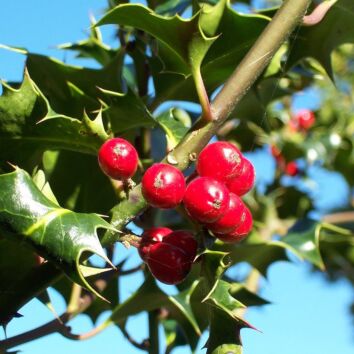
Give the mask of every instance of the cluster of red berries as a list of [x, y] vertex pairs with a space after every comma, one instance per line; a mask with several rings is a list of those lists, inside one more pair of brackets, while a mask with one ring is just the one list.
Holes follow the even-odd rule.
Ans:
[[[142, 193], [147, 202], [153, 207], [166, 209], [173, 208], [182, 203], [190, 217], [210, 230], [214, 236], [225, 242], [233, 243], [238, 242], [247, 236], [251, 229], [253, 222], [251, 213], [240, 197], [247, 193], [254, 185], [255, 175], [254, 167], [233, 144], [226, 142], [216, 142], [205, 147], [198, 157], [196, 166], [197, 174], [187, 185], [185, 178], [181, 171], [171, 165], [163, 163], [156, 163], [147, 169], [142, 178]], [[187, 231], [173, 231], [167, 228], [159, 227], [144, 231], [139, 251], [141, 257], [147, 264], [152, 274], [161, 281], [170, 284], [175, 284], [183, 280], [188, 273], [196, 255], [197, 244], [191, 233]], [[101, 147], [98, 158], [101, 168], [109, 177], [125, 181], [133, 176], [137, 168], [138, 156], [134, 147], [124, 139], [116, 138], [108, 141]]]
[[[314, 112], [310, 110], [306, 109], [301, 109], [294, 114], [291, 118], [288, 126], [291, 132], [298, 132], [305, 133], [316, 123], [316, 118]], [[300, 173], [300, 169], [296, 161], [291, 161], [287, 162], [279, 149], [275, 145], [271, 145], [271, 153], [275, 159], [278, 167], [286, 174], [290, 176], [296, 176]]]
[[272, 145], [271, 148], [271, 153], [272, 155], [275, 159], [278, 167], [286, 174], [290, 176], [296, 176], [299, 174], [300, 170], [296, 161], [294, 161], [286, 162], [286, 161], [280, 150], [274, 145]]
[[313, 111], [306, 109], [302, 109], [298, 111], [292, 116], [292, 117], [289, 123], [289, 128], [294, 131], [304, 131], [304, 132], [310, 129], [315, 123], [316, 119]]

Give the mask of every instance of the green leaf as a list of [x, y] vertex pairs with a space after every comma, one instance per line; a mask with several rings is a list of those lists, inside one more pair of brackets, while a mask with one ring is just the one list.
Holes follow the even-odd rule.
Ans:
[[[90, 30], [90, 36], [86, 39], [80, 41], [76, 43], [67, 43], [63, 44], [58, 47], [59, 49], [75, 51], [78, 53], [76, 58], [91, 58], [95, 60], [104, 66], [108, 65], [112, 61], [116, 55], [117, 51], [111, 48], [102, 41], [102, 36], [99, 28], [92, 26]], [[96, 20], [91, 16], [91, 24], [94, 25]]]
[[194, 286], [189, 290], [182, 292], [175, 296], [169, 296], [159, 289], [152, 277], [148, 277], [138, 290], [130, 297], [125, 301], [116, 307], [109, 318], [106, 322], [109, 323], [113, 322], [119, 325], [123, 325], [128, 317], [144, 311], [151, 311], [162, 308], [166, 308], [169, 314], [169, 317], [176, 320], [182, 328], [192, 347], [196, 346], [198, 337], [201, 335], [200, 331], [191, 309], [189, 300], [191, 291], [194, 291]]
[[211, 311], [210, 322], [210, 331], [208, 340], [206, 344], [207, 348], [207, 354], [242, 354], [242, 346], [240, 337], [240, 333], [241, 327], [230, 317], [224, 312], [218, 309], [214, 309]]
[[44, 56], [28, 53], [26, 64], [28, 71], [32, 79], [43, 93], [48, 99], [53, 110], [59, 114], [77, 118], [81, 118], [84, 111], [90, 112], [99, 110], [101, 105], [98, 99], [104, 97], [99, 88], [107, 90], [122, 92], [121, 74], [123, 65], [124, 51], [120, 50], [112, 61], [101, 69], [92, 69], [75, 66], [67, 65], [55, 59]]
[[79, 151], [90, 154], [96, 155], [98, 149], [106, 137], [100, 114], [92, 122], [85, 114], [82, 121], [66, 116], [56, 114], [52, 109], [44, 94], [38, 89], [26, 71], [23, 83], [19, 89], [14, 89], [6, 85], [3, 95], [0, 98], [0, 159], [1, 163], [0, 168], [7, 170], [6, 161], [26, 167], [31, 168], [39, 162], [42, 151], [48, 149], [64, 149], [68, 150]]
[[172, 150], [180, 141], [186, 133], [188, 129], [182, 122], [176, 119], [174, 113], [174, 109], [170, 109], [170, 110], [163, 113], [156, 118], [156, 120], [160, 127], [162, 128], [166, 135], [168, 150]]
[[[43, 167], [49, 183], [53, 191], [61, 206], [75, 211], [88, 213], [93, 212], [108, 216], [109, 211], [116, 202], [117, 204], [117, 198], [112, 183], [102, 172], [98, 165], [96, 156], [68, 151], [46, 151], [43, 156]], [[99, 193], [92, 192], [99, 189]]]
[[283, 245], [272, 242], [262, 243], [250, 244], [244, 243], [237, 246], [225, 248], [226, 247], [220, 247], [226, 250], [230, 249], [230, 258], [232, 259], [232, 263], [235, 264], [243, 262], [247, 262], [259, 271], [262, 275], [266, 277], [269, 266], [276, 261], [287, 261], [288, 259]]
[[316, 25], [308, 27], [302, 27], [296, 34], [289, 46], [290, 50], [286, 66], [290, 68], [303, 58], [311, 57], [317, 60], [323, 67], [329, 76], [333, 79], [333, 74], [331, 60], [331, 54], [334, 49], [343, 44], [348, 43], [354, 43], [354, 24], [353, 20], [354, 10], [354, 4], [352, 0], [338, 0], [332, 7], [321, 21]]
[[109, 229], [110, 225], [98, 216], [94, 214], [80, 214], [61, 208], [44, 196], [27, 173], [17, 167], [14, 172], [0, 175], [0, 232], [10, 238], [17, 237], [19, 241], [24, 241], [36, 248], [39, 252], [54, 261], [74, 281], [94, 292], [97, 296], [102, 297], [85, 279], [80, 269], [81, 256], [89, 254], [95, 254], [103, 258], [106, 262], [110, 263], [103, 250], [96, 233], [98, 228]]
[[229, 288], [229, 292], [232, 296], [232, 297], [237, 299], [247, 307], [252, 306], [258, 306], [270, 304], [270, 302], [261, 297], [257, 294], [248, 290], [243, 284], [235, 282], [231, 283]]
[[214, 40], [213, 38], [207, 38], [201, 29], [201, 25], [199, 19], [199, 13], [187, 21], [177, 15], [173, 17], [164, 17], [155, 13], [150, 9], [140, 4], [124, 4], [116, 7], [107, 13], [97, 24], [98, 26], [108, 24], [115, 24], [134, 27], [144, 31], [148, 33], [157, 39], [159, 44], [159, 56], [163, 58], [166, 71], [173, 71], [185, 75], [189, 75], [193, 69], [199, 67], [206, 53]]
[[223, 280], [218, 280], [215, 285], [203, 301], [204, 302], [218, 308], [227, 314], [234, 319], [239, 322], [240, 320], [237, 314], [237, 310], [246, 307], [242, 303], [237, 300], [230, 294], [230, 290], [231, 284]]
[[101, 90], [104, 95], [103, 100], [105, 101], [104, 108], [104, 113], [109, 119], [112, 131], [116, 133], [120, 133], [130, 129], [141, 127], [153, 127], [156, 123], [153, 117], [143, 102], [141, 98], [137, 96], [134, 92], [130, 90], [125, 94], [101, 89]]
[[[222, 16], [215, 34], [220, 35], [210, 48], [202, 62], [201, 67], [201, 72], [205, 86], [209, 94], [223, 84], [254, 43], [269, 21], [268, 17], [257, 15], [241, 15], [231, 8], [230, 4], [226, 4]], [[186, 78], [178, 74], [164, 72], [160, 60], [153, 56], [150, 61], [156, 92], [156, 97], [152, 104], [155, 107], [167, 100], [178, 100], [199, 102], [194, 86], [193, 78], [189, 76]]]

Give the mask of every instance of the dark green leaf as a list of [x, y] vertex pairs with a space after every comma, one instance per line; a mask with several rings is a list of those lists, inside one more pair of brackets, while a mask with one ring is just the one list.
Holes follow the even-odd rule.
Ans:
[[[206, 55], [201, 66], [201, 70], [203, 79], [209, 95], [222, 84], [223, 84], [253, 44], [270, 20], [264, 16], [254, 15], [240, 15], [228, 5], [225, 8], [218, 27], [215, 33], [220, 35], [219, 36]], [[163, 67], [157, 58], [154, 57], [150, 59], [156, 92], [156, 96], [153, 103], [154, 107], [167, 100], [174, 100], [193, 101], [198, 102], [198, 98], [195, 91], [192, 77], [185, 78], [176, 74], [163, 72]]]
[[100, 109], [101, 105], [97, 98], [102, 98], [103, 95], [99, 88], [117, 92], [122, 92], [121, 74], [124, 54], [122, 49], [111, 62], [101, 69], [91, 69], [80, 67], [67, 65], [55, 59], [44, 56], [28, 53], [26, 62], [27, 68], [32, 79], [47, 98], [52, 109], [59, 114], [77, 118], [81, 118], [84, 111], [91, 112]]
[[34, 183], [28, 174], [23, 170], [16, 168], [15, 172], [0, 175], [0, 229], [2, 234], [10, 238], [18, 238], [19, 242], [25, 241], [32, 245], [42, 254], [51, 259], [75, 281], [99, 295], [90, 285], [84, 277], [80, 266], [81, 256], [88, 253], [97, 255], [109, 262], [98, 239], [96, 232], [98, 228], [110, 228], [109, 224], [95, 214], [80, 214], [61, 208], [44, 196]]
[[176, 119], [174, 113], [174, 109], [170, 109], [170, 110], [163, 113], [156, 118], [156, 120], [159, 125], [164, 131], [166, 135], [168, 150], [172, 150], [180, 141], [186, 133], [188, 129], [182, 122]]
[[331, 54], [334, 49], [342, 44], [354, 42], [354, 23], [353, 19], [354, 13], [354, 4], [352, 0], [338, 0], [332, 7], [319, 24], [308, 27], [303, 27], [298, 31], [290, 44], [291, 50], [286, 64], [289, 69], [300, 60], [304, 58], [311, 57], [316, 59], [323, 67], [331, 78], [333, 78], [333, 74], [331, 60]]
[[191, 74], [191, 70], [199, 67], [205, 55], [214, 39], [206, 37], [201, 30], [201, 27], [199, 14], [188, 20], [184, 20], [178, 16], [170, 17], [163, 17], [155, 13], [150, 9], [140, 4], [124, 4], [114, 8], [109, 12], [99, 21], [97, 25], [114, 24], [135, 27], [148, 33], [158, 40], [159, 46], [159, 56], [163, 58], [166, 71], [171, 71], [187, 75]]
[[150, 277], [148, 277], [140, 288], [129, 298], [114, 309], [107, 323], [113, 322], [119, 325], [123, 325], [129, 316], [145, 311], [150, 311], [163, 308], [167, 309], [170, 318], [175, 319], [180, 325], [188, 339], [192, 347], [196, 347], [197, 339], [201, 334], [197, 323], [190, 306], [189, 298], [190, 292], [194, 289], [192, 286], [191, 290], [187, 290], [175, 296], [168, 296], [158, 288], [155, 281]]
[[104, 95], [105, 104], [104, 113], [109, 119], [112, 131], [116, 133], [140, 127], [153, 127], [156, 123], [154, 119], [141, 99], [135, 93], [130, 90], [125, 94], [119, 94], [121, 93], [105, 90], [101, 90]]
[[56, 114], [50, 106], [48, 101], [31, 79], [26, 72], [22, 86], [17, 90], [7, 86], [3, 94], [0, 98], [0, 153], [1, 169], [6, 169], [6, 161], [23, 166], [32, 166], [38, 164], [41, 152], [46, 149], [63, 149], [83, 152], [96, 155], [98, 149], [104, 140], [106, 136], [100, 114], [92, 121], [85, 114], [82, 121], [69, 117]]

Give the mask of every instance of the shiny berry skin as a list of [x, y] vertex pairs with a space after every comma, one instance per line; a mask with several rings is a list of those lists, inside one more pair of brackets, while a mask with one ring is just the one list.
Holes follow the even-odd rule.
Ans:
[[192, 262], [191, 258], [181, 249], [164, 243], [160, 243], [155, 247], [153, 252], [150, 252], [148, 257], [146, 258], [146, 262], [153, 276], [160, 281], [167, 284], [177, 284], [183, 281], [188, 274], [191, 268]]
[[235, 193], [230, 193], [229, 205], [225, 212], [221, 218], [215, 222], [207, 225], [208, 229], [215, 233], [219, 233], [226, 234], [231, 232], [237, 228], [241, 222], [242, 217], [245, 211], [245, 206], [241, 199]]
[[135, 173], [137, 169], [138, 165], [138, 154], [134, 146], [124, 139], [120, 138], [114, 138], [108, 140], [103, 144], [99, 150], [98, 155], [98, 160], [100, 167], [105, 174], [113, 179], [122, 180], [126, 180], [132, 177]]
[[301, 109], [303, 110], [300, 110], [295, 114], [294, 119], [297, 124], [298, 127], [303, 130], [307, 130], [311, 128], [315, 123], [316, 119], [314, 114], [311, 110], [305, 109]]
[[140, 256], [144, 261], [146, 256], [150, 250], [151, 247], [162, 241], [163, 238], [169, 234], [172, 233], [172, 230], [168, 228], [164, 227], [155, 227], [145, 231], [142, 235], [140, 243], [138, 250]]
[[190, 232], [183, 230], [173, 231], [167, 228], [161, 227], [157, 227], [144, 232], [139, 248], [139, 253], [142, 258], [147, 264], [154, 277], [163, 282], [169, 284], [176, 284], [184, 280], [189, 272], [197, 251], [197, 243], [194, 237]]
[[171, 165], [162, 163], [156, 163], [147, 169], [142, 179], [142, 193], [145, 199], [151, 206], [164, 209], [176, 207], [182, 200], [185, 192], [186, 186], [184, 177], [181, 171]]
[[253, 188], [255, 179], [255, 170], [253, 165], [248, 159], [244, 158], [243, 158], [242, 162], [243, 166], [241, 173], [239, 176], [226, 183], [226, 185], [230, 191], [238, 195], [239, 196], [243, 196]]
[[197, 252], [197, 243], [193, 235], [193, 234], [188, 231], [184, 230], [178, 230], [172, 232], [164, 237], [163, 242], [180, 248], [189, 256], [192, 261], [195, 257]]
[[225, 182], [235, 177], [241, 173], [242, 165], [242, 155], [238, 148], [232, 144], [227, 142], [216, 142], [206, 146], [201, 152], [197, 160], [196, 168], [199, 175], [214, 178], [220, 181]]
[[188, 184], [183, 201], [186, 209], [190, 216], [197, 221], [203, 223], [211, 223], [216, 221], [222, 217], [229, 204], [230, 194], [226, 186], [221, 182], [209, 177], [198, 177]]
[[285, 173], [290, 176], [295, 176], [299, 174], [299, 169], [297, 163], [294, 161], [290, 161], [292, 162], [287, 163], [285, 167]]
[[242, 218], [242, 220], [238, 227], [233, 231], [227, 234], [217, 234], [216, 232], [215, 236], [224, 242], [229, 243], [236, 243], [241, 241], [245, 238], [246, 238], [249, 233], [252, 229], [253, 225], [253, 220], [252, 215], [249, 209], [245, 206], [245, 209]]

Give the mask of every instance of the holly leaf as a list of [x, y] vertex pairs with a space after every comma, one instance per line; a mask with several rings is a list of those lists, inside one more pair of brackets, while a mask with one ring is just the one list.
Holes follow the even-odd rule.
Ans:
[[168, 316], [178, 322], [188, 339], [191, 346], [196, 347], [197, 339], [201, 333], [193, 313], [190, 306], [189, 298], [190, 292], [194, 290], [194, 286], [189, 290], [182, 292], [175, 296], [168, 296], [158, 287], [152, 277], [148, 277], [138, 290], [129, 298], [114, 309], [106, 324], [115, 323], [120, 326], [124, 325], [128, 317], [144, 311], [152, 311], [158, 309], [165, 308], [168, 312]]
[[[287, 235], [282, 238], [280, 242], [285, 245], [286, 248], [303, 260], [307, 260], [322, 270], [325, 269], [320, 250], [322, 237], [326, 237], [327, 241], [330, 236], [334, 237], [338, 240], [343, 235], [347, 240], [354, 235], [348, 230], [324, 223], [312, 222], [306, 222], [304, 221], [299, 223], [300, 227], [294, 227]], [[305, 228], [301, 227], [304, 223]]]
[[243, 243], [239, 245], [232, 247], [228, 246], [226, 247], [222, 246], [219, 248], [226, 250], [230, 250], [229, 256], [232, 260], [232, 264], [235, 264], [243, 262], [247, 262], [261, 273], [265, 277], [267, 276], [267, 272], [270, 265], [277, 261], [287, 261], [288, 259], [283, 245], [272, 242], [267, 243], [259, 243], [251, 244]]
[[168, 151], [172, 150], [180, 141], [184, 136], [187, 133], [188, 129], [182, 122], [176, 119], [174, 113], [174, 109], [170, 109], [169, 111], [164, 112], [156, 118], [156, 120], [162, 130], [165, 132], [167, 141]]
[[84, 111], [90, 112], [99, 110], [101, 105], [98, 99], [104, 96], [99, 88], [107, 90], [122, 92], [121, 72], [122, 72], [124, 52], [120, 49], [114, 59], [101, 69], [92, 69], [75, 66], [67, 65], [55, 59], [40, 55], [29, 53], [27, 54], [26, 67], [32, 79], [43, 93], [48, 99], [53, 110], [59, 114], [72, 117], [81, 118]]
[[66, 43], [59, 46], [58, 45], [58, 49], [69, 50], [77, 52], [77, 58], [91, 58], [95, 60], [104, 66], [108, 65], [112, 61], [116, 55], [117, 51], [111, 48], [102, 41], [102, 36], [99, 28], [92, 25], [96, 23], [95, 19], [91, 16], [90, 18], [91, 22], [90, 34], [88, 38], [80, 41], [76, 43]]
[[354, 3], [350, 0], [338, 0], [331, 8], [322, 20], [317, 24], [313, 26], [301, 28], [291, 42], [289, 46], [291, 50], [285, 67], [290, 68], [303, 58], [312, 57], [318, 61], [326, 71], [329, 76], [333, 79], [333, 73], [331, 61], [331, 54], [334, 49], [343, 44], [354, 42], [354, 24], [353, 20], [354, 10]]
[[241, 302], [237, 300], [230, 294], [230, 290], [231, 284], [223, 280], [218, 280], [215, 285], [207, 295], [202, 302], [209, 304], [218, 308], [227, 314], [238, 322], [242, 322], [237, 315], [237, 310], [246, 307]]
[[[244, 15], [237, 13], [228, 2], [223, 10], [220, 20], [216, 29], [215, 22], [212, 26], [215, 31], [215, 35], [220, 35], [210, 48], [204, 58], [201, 64], [201, 72], [205, 86], [209, 95], [226, 81], [237, 65], [243, 58], [268, 23], [270, 18], [260, 15]], [[199, 102], [194, 86], [193, 78], [191, 76], [185, 77], [172, 73], [168, 73], [163, 70], [163, 66], [157, 57], [151, 57], [150, 62], [156, 93], [156, 97], [152, 104], [155, 107], [168, 100], [175, 100]], [[222, 11], [219, 7], [217, 11]]]
[[242, 346], [241, 342], [240, 333], [241, 328], [232, 318], [228, 316], [225, 312], [218, 309], [213, 309], [211, 313], [210, 326], [209, 336], [208, 340], [206, 344], [207, 350], [207, 354], [242, 354]]
[[110, 229], [110, 225], [97, 215], [93, 214], [80, 214], [61, 208], [44, 196], [27, 173], [17, 167], [14, 172], [0, 175], [0, 231], [5, 237], [16, 238], [21, 242], [25, 241], [32, 245], [39, 253], [52, 260], [74, 281], [95, 293], [99, 297], [103, 298], [85, 279], [82, 268], [82, 259], [84, 255], [95, 254], [104, 259], [107, 263], [111, 264], [107, 258], [97, 236], [97, 228]]
[[[94, 212], [104, 215], [107, 215], [112, 207], [117, 201], [116, 195], [111, 181], [103, 174], [98, 165], [96, 156], [69, 151], [46, 151], [43, 156], [43, 167], [49, 183], [60, 205], [65, 208], [79, 212], [83, 212], [87, 213]], [[92, 193], [97, 189], [101, 193]]]
[[[165, 71], [175, 72], [186, 76], [191, 74], [195, 70], [200, 67], [202, 61], [209, 48], [216, 38], [207, 38], [205, 31], [208, 27], [204, 18], [201, 24], [201, 18], [200, 13], [187, 20], [183, 19], [177, 15], [170, 17], [164, 17], [157, 14], [150, 9], [140, 4], [124, 4], [116, 7], [109, 11], [97, 24], [99, 26], [109, 24], [114, 24], [134, 27], [150, 34], [158, 41], [159, 49], [159, 55], [162, 59], [165, 67]], [[207, 33], [213, 35], [212, 30]], [[206, 16], [211, 17], [208, 12]], [[224, 0], [220, 3], [225, 3]]]
[[26, 167], [30, 165], [33, 169], [33, 165], [37, 164], [43, 150], [50, 149], [62, 149], [78, 151], [90, 154], [96, 155], [98, 149], [106, 137], [100, 112], [94, 120], [90, 120], [85, 114], [81, 120], [62, 115], [58, 115], [50, 106], [49, 102], [32, 80], [26, 71], [23, 82], [18, 90], [8, 86], [4, 86], [4, 92], [0, 99], [0, 154], [1, 168], [5, 170], [9, 167], [5, 165], [6, 161]]
[[141, 127], [153, 127], [156, 123], [153, 117], [143, 102], [141, 98], [136, 95], [130, 88], [126, 94], [101, 89], [100, 91], [104, 94], [103, 100], [105, 101], [103, 110], [105, 115], [107, 116], [111, 124], [112, 131], [116, 133], [120, 133], [130, 129]]

